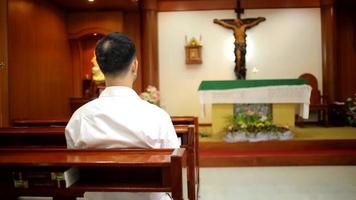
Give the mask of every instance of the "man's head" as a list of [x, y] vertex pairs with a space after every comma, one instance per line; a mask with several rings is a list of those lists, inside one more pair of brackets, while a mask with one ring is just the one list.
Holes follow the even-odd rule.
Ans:
[[123, 34], [115, 32], [112, 32], [107, 35], [99, 40], [97, 44], [95, 53], [96, 55], [97, 62], [101, 70], [107, 79], [113, 79], [120, 78], [124, 79], [128, 77], [135, 79], [137, 72], [137, 65], [136, 52], [134, 43], [130, 39], [130, 38]]

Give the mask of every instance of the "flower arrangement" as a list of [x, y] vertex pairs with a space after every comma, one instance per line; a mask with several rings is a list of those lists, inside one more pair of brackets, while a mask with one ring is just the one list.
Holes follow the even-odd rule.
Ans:
[[157, 89], [156, 87], [149, 85], [148, 86], [146, 89], [146, 91], [140, 94], [140, 97], [144, 100], [148, 101], [148, 102], [159, 106], [160, 100], [160, 93]]
[[352, 126], [356, 126], [356, 92], [353, 97], [354, 98], [347, 98], [346, 103], [345, 101], [346, 113], [346, 119], [348, 124]]
[[278, 126], [272, 123], [272, 117], [251, 111], [247, 111], [244, 113], [239, 113], [234, 116], [226, 129], [225, 141], [229, 142], [244, 141], [254, 141], [275, 140], [285, 140], [292, 139], [293, 135], [287, 126]]

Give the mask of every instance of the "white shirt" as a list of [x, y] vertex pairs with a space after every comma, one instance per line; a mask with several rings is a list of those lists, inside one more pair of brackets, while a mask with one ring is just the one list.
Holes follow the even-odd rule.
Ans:
[[[138, 147], [136, 148], [179, 148], [179, 142], [174, 127], [168, 114], [163, 110], [157, 106], [149, 103], [141, 99], [134, 90], [128, 87], [116, 86], [106, 88], [97, 99], [89, 102], [78, 109], [72, 116], [65, 129], [65, 134], [68, 148], [73, 149], [97, 148], [98, 149]], [[121, 195], [124, 193], [86, 193], [86, 198], [91, 199], [114, 199], [126, 199]], [[130, 200], [132, 195], [136, 195], [138, 199], [167, 199], [167, 196], [162, 193], [138, 193], [136, 194], [130, 193]]]
[[117, 86], [113, 87], [107, 87], [98, 98], [80, 107], [72, 116], [65, 130], [66, 139], [68, 148], [84, 149], [85, 148], [125, 148], [129, 147], [148, 148], [178, 148], [179, 144], [177, 136], [169, 115], [163, 110], [157, 106], [142, 100], [133, 89], [126, 87]]

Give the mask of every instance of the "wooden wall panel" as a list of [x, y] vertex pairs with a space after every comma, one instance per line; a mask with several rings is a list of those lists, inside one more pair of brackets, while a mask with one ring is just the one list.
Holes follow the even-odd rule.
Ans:
[[89, 11], [108, 10], [120, 10], [131, 11], [138, 10], [138, 6], [139, 2], [135, 0], [98, 0], [92, 3], [93, 2], [88, 2], [88, 0], [51, 0], [60, 6], [66, 9], [66, 10], [75, 11], [81, 11], [85, 10], [86, 11], [91, 10]]
[[8, 75], [7, 48], [7, 1], [0, 1], [0, 127], [5, 127], [9, 125], [9, 114], [8, 93]]
[[70, 39], [69, 42], [71, 51], [72, 59], [71, 58], [72, 64], [72, 71], [73, 75], [72, 77], [73, 83], [72, 88], [73, 86], [73, 90], [72, 97], [81, 97], [83, 96], [82, 85], [82, 77], [83, 79], [82, 70], [83, 72], [82, 66], [82, 62], [83, 58], [81, 50], [82, 49], [80, 41], [76, 39]]
[[67, 25], [69, 37], [77, 39], [85, 35], [95, 33], [95, 32], [103, 34], [114, 31], [118, 31], [119, 32], [123, 30], [123, 16], [122, 12], [118, 11], [113, 11], [109, 12], [73, 12], [68, 14], [67, 19]]
[[[159, 0], [158, 5], [158, 11], [178, 11], [199, 10], [215, 10], [228, 9], [232, 9], [236, 8], [236, 0]], [[277, 8], [297, 8], [320, 7], [320, 0], [241, 0], [241, 7], [248, 9], [256, 9]]]
[[20, 118], [64, 118], [69, 116], [69, 104], [68, 99], [72, 94], [72, 71], [70, 49], [67, 37], [65, 18], [64, 13], [48, 2], [43, 0], [9, 0], [9, 16], [8, 25], [9, 35], [8, 39], [9, 45], [9, 87], [10, 89], [11, 119]]

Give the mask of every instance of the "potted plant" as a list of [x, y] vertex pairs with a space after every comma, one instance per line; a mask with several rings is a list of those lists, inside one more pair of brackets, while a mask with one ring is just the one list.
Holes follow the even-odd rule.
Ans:
[[246, 141], [257, 142], [255, 141], [276, 140], [288, 140], [293, 138], [293, 134], [288, 128], [287, 126], [278, 126], [272, 123], [272, 116], [267, 116], [262, 114], [251, 111], [246, 112], [237, 114], [231, 119], [229, 124], [226, 129], [225, 141], [229, 142]]
[[149, 85], [148, 86], [146, 89], [146, 91], [140, 94], [140, 97], [144, 100], [148, 101], [150, 103], [154, 104], [158, 106], [160, 105], [160, 93], [157, 89], [156, 87]]
[[352, 126], [356, 127], [356, 92], [353, 97], [354, 98], [347, 98], [346, 103], [345, 101], [346, 115], [346, 119], [348, 124]]

